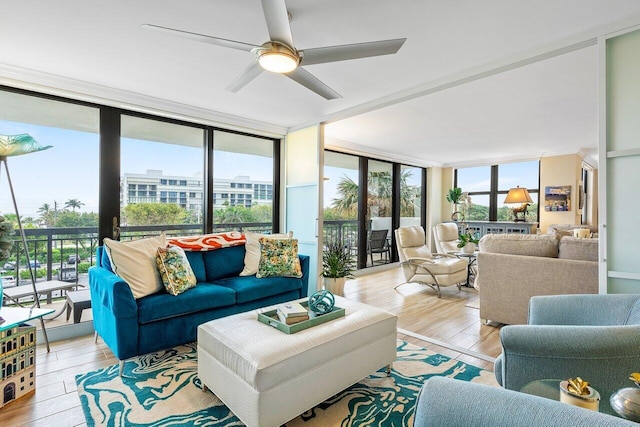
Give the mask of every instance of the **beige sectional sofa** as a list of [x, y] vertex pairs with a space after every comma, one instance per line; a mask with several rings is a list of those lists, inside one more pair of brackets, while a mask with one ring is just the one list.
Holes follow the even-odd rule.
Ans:
[[487, 234], [479, 241], [478, 274], [475, 285], [479, 292], [480, 302], [479, 313], [483, 323], [490, 321], [506, 324], [526, 324], [528, 319], [528, 306], [530, 298], [537, 295], [578, 294], [598, 294], [598, 239], [585, 239], [570, 237], [557, 238], [551, 235]]

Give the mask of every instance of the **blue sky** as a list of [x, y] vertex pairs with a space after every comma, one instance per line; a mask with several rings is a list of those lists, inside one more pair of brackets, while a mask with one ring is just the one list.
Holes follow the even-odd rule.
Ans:
[[[47, 202], [53, 209], [55, 201], [61, 210], [69, 199], [77, 199], [84, 203], [81, 211], [98, 212], [98, 191], [99, 167], [98, 160], [99, 138], [98, 134], [0, 120], [0, 134], [9, 135], [28, 133], [44, 146], [49, 145], [54, 147], [44, 151], [8, 158], [9, 169], [20, 213], [23, 217], [29, 216], [37, 218], [39, 208]], [[121, 150], [122, 158], [121, 173], [144, 173], [149, 169], [161, 169], [164, 175], [175, 175], [191, 177], [203, 170], [203, 149], [123, 138]], [[216, 177], [232, 178], [238, 175], [247, 175], [254, 180], [272, 181], [271, 159], [216, 151], [215, 162]], [[14, 213], [6, 173], [3, 166], [0, 175], [0, 213]]]

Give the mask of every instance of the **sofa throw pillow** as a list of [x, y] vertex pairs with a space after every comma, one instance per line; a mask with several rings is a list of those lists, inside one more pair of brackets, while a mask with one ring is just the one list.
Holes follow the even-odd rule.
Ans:
[[244, 267], [242, 271], [239, 275], [242, 276], [246, 276], [255, 275], [258, 271], [261, 253], [259, 238], [264, 237], [268, 237], [274, 239], [291, 239], [293, 236], [293, 232], [291, 231], [285, 234], [268, 234], [270, 235], [250, 232], [245, 232], [246, 243], [245, 244], [245, 248]]
[[126, 281], [136, 299], [155, 293], [163, 289], [163, 284], [155, 261], [157, 248], [166, 246], [166, 240], [165, 235], [163, 232], [161, 235], [153, 237], [130, 241], [120, 242], [105, 237], [104, 244], [114, 273]]
[[156, 263], [162, 279], [162, 281], [167, 292], [175, 296], [195, 286], [197, 281], [194, 273], [191, 267], [184, 250], [177, 246], [169, 246], [166, 248], [158, 247], [156, 255]]
[[259, 265], [256, 277], [260, 278], [281, 276], [286, 277], [302, 277], [302, 272], [298, 254], [298, 243], [297, 239], [289, 239], [261, 237], [259, 240], [261, 249]]

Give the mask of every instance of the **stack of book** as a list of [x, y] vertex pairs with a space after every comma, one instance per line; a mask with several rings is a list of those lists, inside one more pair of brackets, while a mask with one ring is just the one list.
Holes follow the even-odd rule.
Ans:
[[277, 307], [277, 314], [280, 321], [288, 325], [290, 325], [304, 321], [309, 319], [308, 311], [298, 302], [290, 302], [288, 303], [282, 304]]

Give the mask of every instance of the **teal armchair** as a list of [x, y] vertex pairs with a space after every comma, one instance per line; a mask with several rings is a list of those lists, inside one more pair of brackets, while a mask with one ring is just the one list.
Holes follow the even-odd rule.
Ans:
[[629, 376], [632, 372], [640, 371], [640, 295], [555, 295], [532, 297], [529, 306], [529, 323], [525, 325], [511, 325], [502, 327], [500, 334], [503, 351], [495, 363], [494, 370], [497, 381], [505, 388], [518, 391], [529, 382], [540, 379], [561, 379], [580, 377], [588, 381], [601, 394], [600, 411], [613, 414], [608, 397], [620, 388], [632, 386]]

